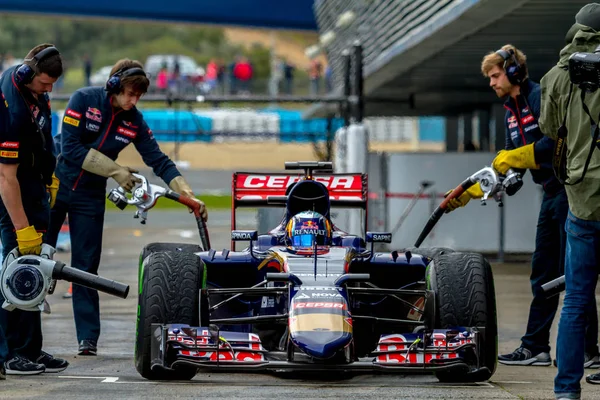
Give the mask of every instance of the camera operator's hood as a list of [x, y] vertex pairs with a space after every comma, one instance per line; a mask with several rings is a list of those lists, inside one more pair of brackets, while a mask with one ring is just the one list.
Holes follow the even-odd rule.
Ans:
[[600, 32], [597, 32], [587, 26], [581, 25], [582, 29], [579, 30], [575, 35], [572, 42], [564, 47], [560, 52], [560, 59], [558, 63], [559, 67], [568, 68], [569, 58], [574, 52], [593, 52], [600, 44]]

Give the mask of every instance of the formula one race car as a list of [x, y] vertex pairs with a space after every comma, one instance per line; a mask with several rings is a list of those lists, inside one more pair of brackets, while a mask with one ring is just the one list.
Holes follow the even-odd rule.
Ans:
[[[495, 373], [497, 358], [497, 322], [493, 275], [489, 264], [480, 254], [455, 252], [444, 248], [410, 249], [388, 252], [374, 252], [374, 243], [391, 243], [391, 233], [366, 231], [364, 235], [353, 235], [337, 228], [331, 218], [331, 207], [357, 207], [367, 212], [367, 176], [363, 174], [332, 174], [330, 162], [286, 162], [286, 169], [305, 170], [302, 175], [282, 174], [234, 173], [233, 178], [232, 242], [247, 241], [250, 246], [240, 251], [210, 249], [206, 233], [200, 229], [203, 245], [156, 243], [147, 245], [140, 254], [139, 298], [135, 348], [135, 365], [140, 375], [151, 380], [184, 380], [208, 370], [284, 371], [365, 373], [378, 372], [435, 374], [441, 382], [486, 381]], [[266, 234], [235, 229], [235, 210], [244, 207], [283, 207], [281, 224]], [[143, 216], [161, 194], [177, 200], [169, 190], [145, 183], [146, 189], [134, 191], [139, 211]]]

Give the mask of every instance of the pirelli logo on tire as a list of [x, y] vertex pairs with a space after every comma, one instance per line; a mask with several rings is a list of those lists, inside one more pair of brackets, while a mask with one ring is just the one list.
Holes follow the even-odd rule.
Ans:
[[1, 150], [0, 153], [0, 157], [7, 158], [18, 158], [18, 151], [13, 151]]
[[80, 121], [76, 119], [71, 117], [65, 116], [63, 120], [63, 122], [69, 124], [73, 126], [78, 127], [80, 123]]

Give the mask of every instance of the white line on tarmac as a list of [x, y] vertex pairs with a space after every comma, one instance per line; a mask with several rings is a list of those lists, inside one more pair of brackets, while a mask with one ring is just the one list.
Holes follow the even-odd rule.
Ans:
[[534, 382], [520, 381], [493, 381], [493, 383], [504, 384], [531, 384]]
[[104, 379], [100, 382], [105, 383], [114, 383], [118, 381], [120, 377], [105, 377], [99, 376], [99, 377], [79, 376], [59, 376], [59, 378], [76, 379]]

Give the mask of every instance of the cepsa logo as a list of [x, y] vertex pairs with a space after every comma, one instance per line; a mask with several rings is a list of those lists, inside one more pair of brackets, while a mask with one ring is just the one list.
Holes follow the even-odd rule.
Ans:
[[[284, 189], [304, 178], [293, 176], [282, 176], [260, 175], [248, 175], [239, 177], [243, 179], [241, 185], [238, 187], [249, 189], [271, 188], [276, 189]], [[315, 176], [314, 180], [322, 183], [329, 189], [359, 189], [361, 186], [360, 179], [353, 176]]]

